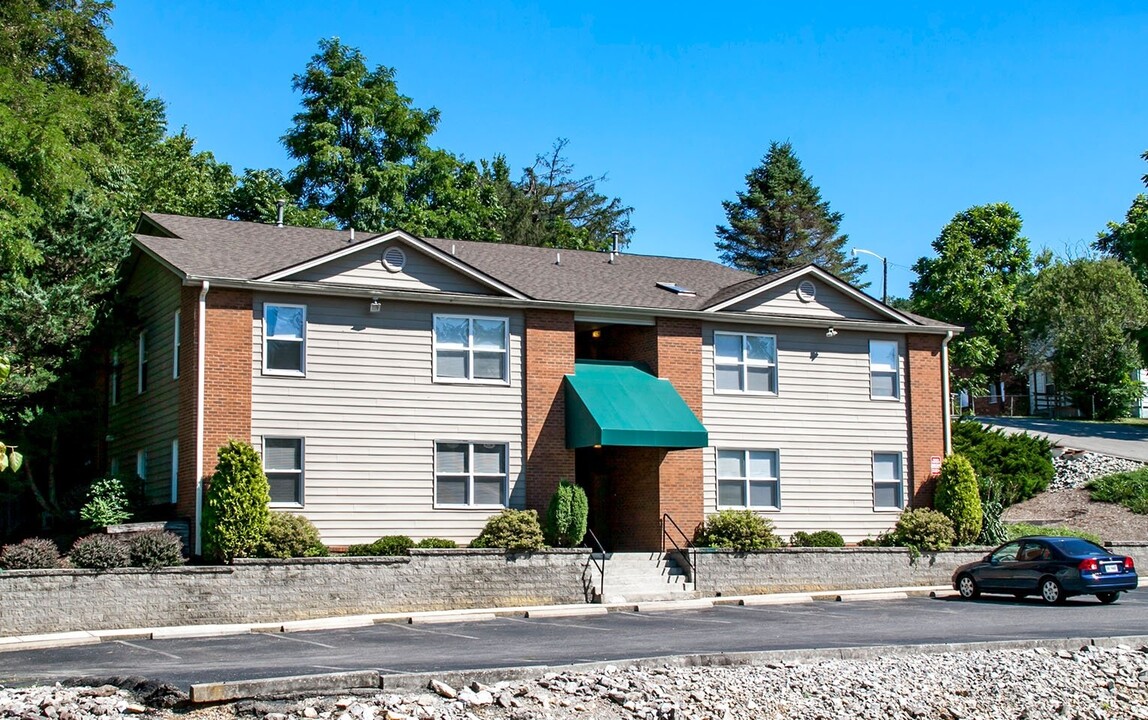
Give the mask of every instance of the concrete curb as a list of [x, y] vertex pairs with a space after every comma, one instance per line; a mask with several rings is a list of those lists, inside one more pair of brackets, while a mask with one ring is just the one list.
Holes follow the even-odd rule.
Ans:
[[1014, 640], [893, 646], [888, 645], [675, 655], [551, 666], [537, 665], [436, 672], [382, 674], [374, 671], [351, 672], [193, 685], [190, 694], [192, 703], [220, 702], [259, 697], [271, 697], [308, 693], [329, 695], [356, 688], [375, 688], [389, 692], [426, 691], [431, 680], [438, 680], [459, 688], [474, 681], [490, 685], [500, 681], [533, 680], [552, 673], [578, 672], [582, 673], [597, 672], [611, 667], [620, 669], [657, 666], [680, 667], [732, 667], [750, 665], [777, 666], [831, 660], [867, 660], [897, 655], [959, 653], [1042, 648], [1048, 650], [1078, 650], [1083, 647], [1148, 646], [1148, 635], [1090, 638]]
[[247, 623], [135, 628], [89, 631], [78, 631], [20, 636], [0, 637], [0, 655], [5, 652], [85, 645], [124, 640], [180, 639], [254, 633], [286, 633], [366, 627], [381, 623], [417, 624], [478, 621], [502, 617], [522, 617], [531, 618], [592, 616], [612, 612], [663, 612], [706, 608], [716, 605], [734, 605], [751, 606], [798, 603], [819, 600], [869, 599], [874, 600], [902, 598], [908, 595], [932, 595], [951, 590], [948, 586], [916, 586], [910, 587], [715, 597], [662, 601], [482, 608], [343, 616], [269, 623]]

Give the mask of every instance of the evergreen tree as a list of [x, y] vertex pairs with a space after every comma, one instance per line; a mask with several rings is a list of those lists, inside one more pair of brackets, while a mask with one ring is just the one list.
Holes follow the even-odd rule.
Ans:
[[763, 162], [746, 176], [746, 190], [737, 193], [737, 200], [722, 202], [730, 225], [717, 227], [717, 247], [723, 262], [740, 269], [765, 274], [814, 263], [851, 283], [857, 284], [864, 268], [858, 259], [848, 257], [844, 251], [848, 237], [837, 233], [843, 216], [830, 210], [828, 201], [822, 200], [819, 189], [805, 172], [790, 143], [772, 142]]

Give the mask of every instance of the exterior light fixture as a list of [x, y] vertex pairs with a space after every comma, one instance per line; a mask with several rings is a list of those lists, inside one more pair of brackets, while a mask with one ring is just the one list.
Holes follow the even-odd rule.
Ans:
[[832, 338], [838, 336], [838, 331], [833, 327], [829, 327], [824, 335], [828, 338]]
[[599, 329], [594, 329], [591, 333], [591, 337], [595, 339], [599, 339], [601, 336], [601, 330]]
[[371, 302], [368, 310], [372, 313], [377, 313], [381, 311], [381, 303], [378, 298], [374, 298]]

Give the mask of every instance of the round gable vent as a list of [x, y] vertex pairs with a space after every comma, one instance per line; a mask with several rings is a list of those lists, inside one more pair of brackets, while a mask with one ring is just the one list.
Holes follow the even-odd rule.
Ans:
[[406, 256], [403, 250], [395, 245], [386, 249], [383, 254], [382, 261], [383, 265], [389, 272], [396, 273], [402, 271], [405, 265], [406, 260]]
[[806, 280], [800, 283], [797, 288], [797, 293], [798, 297], [801, 301], [806, 303], [814, 301], [816, 296], [816, 286], [812, 281]]

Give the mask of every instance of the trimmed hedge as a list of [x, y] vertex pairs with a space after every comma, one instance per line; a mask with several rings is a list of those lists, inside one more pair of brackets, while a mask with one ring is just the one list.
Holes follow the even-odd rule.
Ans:
[[130, 553], [127, 544], [102, 533], [96, 533], [78, 539], [73, 546], [68, 556], [71, 563], [74, 567], [98, 570], [105, 570], [126, 567], [131, 564]]
[[906, 510], [902, 513], [890, 537], [895, 545], [923, 551], [934, 551], [947, 549], [952, 546], [955, 534], [952, 521], [942, 513], [928, 508]]
[[407, 535], [393, 535], [391, 536], [384, 536], [369, 544], [359, 544], [348, 546], [346, 554], [350, 556], [402, 556], [409, 555], [409, 551], [416, 543]]
[[845, 543], [843, 537], [838, 533], [831, 530], [821, 530], [812, 533], [808, 533], [800, 531], [793, 533], [790, 539], [790, 546], [795, 547], [825, 547], [829, 548], [838, 547], [844, 547]]
[[28, 538], [17, 544], [5, 545], [0, 552], [0, 566], [9, 570], [32, 569], [53, 569], [67, 566], [66, 562], [61, 558], [58, 546], [52, 540], [41, 538]]
[[126, 541], [131, 565], [149, 569], [182, 565], [184, 562], [182, 541], [179, 536], [167, 531], [145, 532]]
[[329, 555], [329, 551], [323, 543], [319, 532], [310, 520], [303, 516], [292, 513], [275, 511], [270, 514], [267, 530], [260, 544], [258, 553], [261, 557], [274, 558], [325, 557]]
[[270, 513], [268, 506], [270, 502], [269, 483], [262, 468], [262, 461], [252, 446], [242, 441], [232, 440], [218, 450], [218, 464], [204, 498], [202, 523], [204, 556], [208, 558], [229, 562], [235, 558], [255, 556], [267, 531]]
[[537, 513], [534, 509], [522, 510], [507, 509], [489, 519], [479, 536], [469, 544], [473, 548], [505, 548], [511, 551], [532, 551], [544, 548], [545, 544]]
[[974, 543], [980, 535], [984, 519], [977, 478], [971, 463], [960, 453], [951, 455], [944, 459], [935, 492], [934, 501], [936, 510], [942, 513], [952, 521], [954, 530], [954, 542], [958, 545], [966, 545]]
[[580, 487], [566, 480], [561, 480], [549, 503], [546, 518], [546, 541], [556, 547], [576, 547], [582, 542], [588, 527], [588, 500], [584, 490]]
[[782, 543], [781, 538], [774, 534], [772, 521], [757, 514], [750, 510], [724, 510], [708, 517], [695, 536], [695, 545], [731, 549], [741, 552], [753, 550], [781, 547]]

